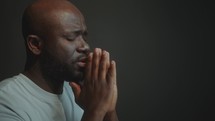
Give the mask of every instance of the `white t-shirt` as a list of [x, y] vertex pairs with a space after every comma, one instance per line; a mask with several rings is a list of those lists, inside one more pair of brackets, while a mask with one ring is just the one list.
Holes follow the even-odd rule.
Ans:
[[33, 82], [23, 74], [18, 75], [8, 79], [3, 80], [0, 84], [0, 121], [80, 121], [83, 114], [83, 110], [75, 103], [74, 98], [73, 92], [71, 88], [68, 83], [69, 82], [65, 82], [63, 90], [63, 93], [60, 95], [56, 95], [48, 92], [42, 89]]

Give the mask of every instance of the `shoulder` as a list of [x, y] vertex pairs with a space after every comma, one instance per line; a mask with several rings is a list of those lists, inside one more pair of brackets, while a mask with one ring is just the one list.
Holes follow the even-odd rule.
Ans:
[[[14, 103], [21, 100], [19, 99], [23, 99], [20, 96], [24, 95], [24, 91], [23, 87], [24, 87], [23, 81], [20, 73], [19, 75], [6, 79], [1, 82], [0, 83], [0, 104], [4, 104], [11, 103], [16, 104]], [[25, 86], [27, 86], [26, 84]]]
[[[26, 99], [31, 97], [31, 92], [29, 92], [30, 89], [28, 88], [31, 88], [31, 85], [29, 85], [28, 81], [25, 77], [24, 75], [20, 74], [15, 76], [14, 76], [10, 78], [6, 79], [1, 82], [0, 83], [0, 104], [3, 104], [8, 105], [14, 107], [19, 107], [27, 105], [23, 103], [27, 102], [26, 101]], [[20, 105], [21, 104], [23, 105]]]
[[17, 76], [14, 76], [10, 78], [5, 79], [0, 82], [0, 96], [1, 98], [3, 94], [7, 92], [8, 93], [12, 92], [10, 91], [14, 92], [14, 89], [17, 89], [15, 88], [19, 85], [17, 85], [20, 79], [20, 75], [15, 75]]
[[[14, 120], [18, 121], [23, 120], [23, 117], [27, 117], [27, 116], [24, 111], [18, 110], [18, 107], [22, 106], [26, 106], [23, 104], [24, 105], [20, 105], [21, 103], [19, 102], [23, 102], [23, 100], [20, 96], [19, 93], [21, 93], [21, 91], [19, 81], [21, 81], [19, 75], [16, 76], [2, 80], [0, 83], [0, 120], [8, 121], [12, 121]], [[22, 117], [19, 116], [22, 115]]]

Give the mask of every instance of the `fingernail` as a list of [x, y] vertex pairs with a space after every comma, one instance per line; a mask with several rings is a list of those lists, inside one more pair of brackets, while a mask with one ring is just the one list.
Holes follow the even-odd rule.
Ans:
[[112, 59], [111, 64], [114, 65], [115, 63], [114, 59], [113, 61]]
[[103, 55], [106, 55], [106, 51], [104, 49], [102, 52]]

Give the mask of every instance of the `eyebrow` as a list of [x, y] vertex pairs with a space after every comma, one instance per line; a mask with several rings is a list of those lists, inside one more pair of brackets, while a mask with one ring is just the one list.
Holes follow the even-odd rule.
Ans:
[[76, 35], [74, 36], [78, 35], [82, 35], [87, 36], [88, 35], [88, 31], [86, 30], [84, 31], [78, 30], [74, 31], [72, 31], [64, 33], [63, 36], [71, 36]]
[[76, 30], [78, 31], [73, 31], [69, 33], [74, 33], [79, 34], [88, 35], [88, 31], [86, 30], [82, 31], [80, 30]]

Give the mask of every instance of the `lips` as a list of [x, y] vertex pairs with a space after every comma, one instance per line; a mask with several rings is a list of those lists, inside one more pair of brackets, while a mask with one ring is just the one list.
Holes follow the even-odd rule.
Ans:
[[82, 58], [78, 59], [77, 64], [78, 66], [83, 68], [84, 67], [86, 66], [87, 61], [87, 57], [80, 57]]

